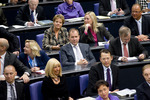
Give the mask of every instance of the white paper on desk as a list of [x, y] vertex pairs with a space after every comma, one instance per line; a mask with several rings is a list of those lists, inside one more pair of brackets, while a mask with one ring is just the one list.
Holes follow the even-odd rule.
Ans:
[[114, 93], [116, 93], [120, 96], [127, 96], [128, 94], [129, 97], [137, 92], [136, 91], [135, 89], [129, 89], [127, 88], [116, 92]]
[[38, 74], [45, 74], [45, 71], [44, 70], [40, 70], [35, 72]]
[[4, 25], [0, 25], [0, 27], [2, 27], [6, 29], [7, 27], [8, 29], [8, 27]]
[[108, 43], [106, 42], [98, 42], [99, 47], [100, 46], [103, 46]]
[[78, 99], [79, 100], [95, 100], [95, 98], [91, 97], [86, 97]]
[[79, 17], [77, 18], [65, 19], [65, 21], [71, 22], [75, 22], [84, 20], [84, 17]]
[[18, 28], [16, 29], [21, 28], [25, 28], [27, 26], [18, 25], [14, 25], [11, 27]]
[[105, 16], [97, 16], [98, 19], [109, 19], [111, 17]]
[[34, 26], [42, 26], [39, 24], [35, 23]]
[[128, 62], [134, 61], [138, 61], [137, 57], [128, 57], [127, 60], [128, 58]]

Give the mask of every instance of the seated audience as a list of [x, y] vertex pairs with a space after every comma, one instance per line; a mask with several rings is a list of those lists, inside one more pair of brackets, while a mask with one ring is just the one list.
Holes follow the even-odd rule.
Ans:
[[122, 26], [119, 30], [119, 37], [118, 37], [113, 40], [111, 40], [109, 45], [109, 49], [116, 60], [122, 61], [124, 62], [128, 62], [128, 57], [137, 57], [137, 59], [142, 60], [148, 57], [148, 53], [145, 49], [140, 43], [137, 38], [132, 38], [131, 36], [131, 32], [129, 28], [124, 26]]
[[43, 42], [43, 49], [54, 50], [59, 50], [61, 46], [67, 43], [68, 41], [68, 33], [66, 28], [61, 26], [64, 24], [64, 16], [60, 14], [57, 15], [55, 15], [53, 19], [53, 24], [49, 29], [45, 30], [44, 38], [42, 42]]
[[21, 25], [30, 26], [34, 26], [35, 23], [39, 20], [44, 20], [45, 19], [44, 12], [43, 8], [39, 6], [38, 7], [39, 0], [28, 0], [28, 4], [20, 8], [18, 13], [16, 17], [16, 24]]
[[[0, 64], [1, 62], [0, 66], [1, 64], [0, 69], [0, 75], [3, 75], [4, 68], [8, 65], [13, 65], [16, 69], [16, 71], [20, 74], [24, 74], [18, 79], [23, 79], [24, 83], [30, 82], [29, 81], [29, 76], [31, 72], [29, 68], [27, 67], [22, 63], [18, 60], [17, 56], [7, 51], [8, 47], [9, 49], [9, 44], [7, 40], [3, 38], [0, 38]], [[4, 80], [4, 79], [0, 77], [0, 80]]]
[[3, 12], [2, 8], [0, 8], [0, 25], [6, 25], [7, 27], [7, 20]]
[[131, 16], [124, 20], [124, 25], [130, 28], [131, 32], [131, 35], [135, 36], [137, 38], [141, 41], [145, 41], [149, 40], [150, 36], [150, 28], [149, 30], [150, 24], [150, 16], [148, 15], [144, 15], [142, 16], [141, 6], [138, 4], [134, 4], [132, 7], [132, 16]]
[[24, 53], [21, 53], [19, 56], [20, 61], [24, 63], [23, 64], [30, 68], [32, 72], [35, 72], [42, 69], [45, 69], [45, 67], [49, 58], [44, 51], [42, 51], [40, 47], [36, 41], [32, 40], [26, 40], [25, 42]]
[[62, 68], [60, 62], [54, 58], [53, 58], [49, 60], [46, 66], [45, 71], [45, 77], [43, 81], [42, 87], [42, 91], [44, 99], [45, 100], [73, 100], [70, 96], [69, 98], [69, 94], [67, 86], [66, 79], [64, 75], [62, 75]]
[[6, 50], [12, 53], [17, 55], [18, 57], [19, 53], [19, 49], [20, 51], [19, 44], [19, 40], [18, 39], [14, 34], [10, 33], [5, 29], [1, 27], [0, 28], [0, 38], [4, 38], [8, 40], [9, 44], [9, 48]]
[[84, 17], [84, 25], [83, 25], [80, 27], [79, 27], [81, 38], [81, 42], [86, 43], [92, 43], [103, 42], [105, 41], [104, 37], [108, 40], [113, 39], [113, 37], [110, 33], [105, 27], [103, 24], [104, 23], [97, 23], [97, 18], [94, 12], [87, 12]]
[[144, 79], [145, 77], [145, 82], [144, 82], [137, 87], [136, 92], [138, 100], [150, 100], [150, 64], [145, 65], [142, 69]]
[[92, 53], [88, 44], [79, 43], [80, 36], [78, 30], [74, 28], [73, 28], [71, 29], [70, 30], [68, 35], [69, 41], [71, 43], [66, 44], [65, 46], [61, 47], [60, 53], [61, 55], [60, 59], [61, 59], [62, 66], [73, 65], [79, 65], [92, 64], [90, 63], [96, 62], [96, 61]]
[[109, 83], [108, 82], [103, 80], [100, 80], [96, 82], [95, 86], [99, 96], [95, 99], [98, 100], [118, 100], [120, 99], [116, 96], [112, 96], [114, 95], [109, 94]]
[[72, 18], [83, 17], [84, 16], [84, 12], [81, 5], [79, 4], [81, 3], [75, 2], [72, 0], [65, 0], [65, 2], [59, 5], [58, 4], [58, 9], [56, 13], [57, 14], [62, 14], [65, 18], [66, 19]]
[[91, 96], [93, 96], [97, 94], [97, 90], [95, 88], [95, 83], [99, 80], [104, 80], [108, 82], [109, 84], [109, 90], [113, 92], [118, 91], [118, 74], [119, 72], [117, 67], [111, 64], [113, 57], [108, 49], [102, 49], [100, 52], [100, 59], [101, 63], [98, 63], [92, 66], [89, 72], [89, 80], [88, 87], [86, 93], [86, 95]]
[[112, 14], [121, 15], [129, 15], [130, 13], [130, 11], [127, 3], [126, 0], [100, 0], [99, 3], [99, 11], [100, 15], [109, 16], [114, 15]]
[[12, 65], [7, 65], [4, 69], [4, 71], [5, 81], [0, 81], [0, 100], [25, 100], [24, 85], [23, 83], [15, 81], [15, 77], [17, 74], [17, 73], [14, 66]]

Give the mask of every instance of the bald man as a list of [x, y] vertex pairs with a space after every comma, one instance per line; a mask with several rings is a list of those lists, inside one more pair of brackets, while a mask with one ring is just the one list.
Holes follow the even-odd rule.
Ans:
[[17, 56], [9, 52], [7, 52], [8, 47], [9, 49], [9, 44], [7, 40], [3, 38], [0, 38], [0, 61], [1, 65], [0, 70], [0, 75], [3, 75], [4, 70], [5, 66], [9, 65], [13, 65], [16, 69], [18, 73], [22, 75], [20, 78], [21, 79], [23, 79], [24, 83], [30, 82], [29, 81], [29, 77], [27, 76], [29, 76], [31, 72], [29, 68], [24, 65], [23, 63], [18, 60]]
[[16, 17], [16, 24], [21, 25], [30, 26], [34, 26], [34, 22], [36, 21], [37, 22], [39, 20], [44, 20], [45, 19], [45, 15], [42, 7], [38, 6], [39, 2], [39, 0], [28, 0], [28, 5], [26, 5], [20, 8], [18, 13]]
[[[25, 100], [24, 97], [25, 99], [24, 92], [24, 85], [21, 83], [19, 83], [15, 81], [15, 77], [17, 74], [17, 73], [14, 66], [10, 65], [9, 65], [5, 67], [4, 71], [5, 81], [0, 81], [0, 100]], [[14, 94], [10, 93], [13, 91], [14, 91]]]
[[132, 6], [132, 10], [131, 15], [133, 15], [124, 20], [124, 25], [130, 28], [131, 32], [131, 35], [137, 38], [139, 38], [137, 39], [141, 41], [145, 41], [149, 40], [150, 36], [150, 16], [148, 15], [143, 15], [142, 17], [142, 10], [140, 5], [139, 4], [135, 4]]

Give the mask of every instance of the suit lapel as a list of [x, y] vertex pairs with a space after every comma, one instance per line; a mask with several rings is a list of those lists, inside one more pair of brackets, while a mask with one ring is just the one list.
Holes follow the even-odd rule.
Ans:
[[9, 63], [9, 54], [6, 52], [4, 63], [4, 67], [8, 65], [7, 64]]
[[134, 54], [132, 52], [133, 48], [132, 50], [132, 45], [130, 41], [131, 41], [131, 38], [128, 44], [128, 51], [129, 49], [128, 53], [129, 51], [129, 56], [133, 56], [130, 54]]
[[[123, 52], [122, 54], [122, 48], [120, 38], [118, 38], [118, 47], [117, 47], [119, 55], [122, 56]], [[120, 52], [119, 53], [119, 51], [120, 51]]]
[[86, 59], [85, 48], [83, 46], [83, 44], [82, 46], [79, 42], [78, 44], [79, 46], [82, 54], [84, 59], [85, 57]]
[[73, 56], [75, 62], [75, 55], [73, 51], [73, 49], [70, 43], [69, 42], [68, 49], [69, 51], [72, 56]]
[[143, 35], [145, 31], [143, 30], [146, 30], [145, 27], [146, 29], [145, 25], [146, 27], [145, 23], [146, 24], [144, 20], [144, 17], [142, 17], [142, 33]]

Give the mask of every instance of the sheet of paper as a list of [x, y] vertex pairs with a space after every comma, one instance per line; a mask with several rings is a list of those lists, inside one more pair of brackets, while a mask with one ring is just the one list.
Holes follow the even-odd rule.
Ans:
[[103, 46], [108, 43], [106, 42], [98, 42], [99, 47], [100, 46]]
[[84, 17], [79, 17], [77, 18], [65, 19], [65, 21], [71, 22], [75, 22], [84, 20]]
[[105, 16], [97, 16], [98, 19], [109, 19], [111, 17]]
[[86, 97], [78, 99], [79, 100], [95, 100], [95, 98], [89, 97]]
[[14, 25], [11, 27], [18, 28], [25, 28], [27, 26], [18, 25]]
[[35, 72], [38, 74], [45, 74], [45, 71], [44, 70], [40, 70]]
[[2, 27], [6, 29], [7, 27], [8, 29], [8, 27], [4, 25], [0, 25], [0, 27]]
[[136, 93], [136, 90], [134, 89], [129, 89], [128, 88], [115, 92], [116, 93], [121, 96], [128, 96], [126, 95], [130, 96]]

